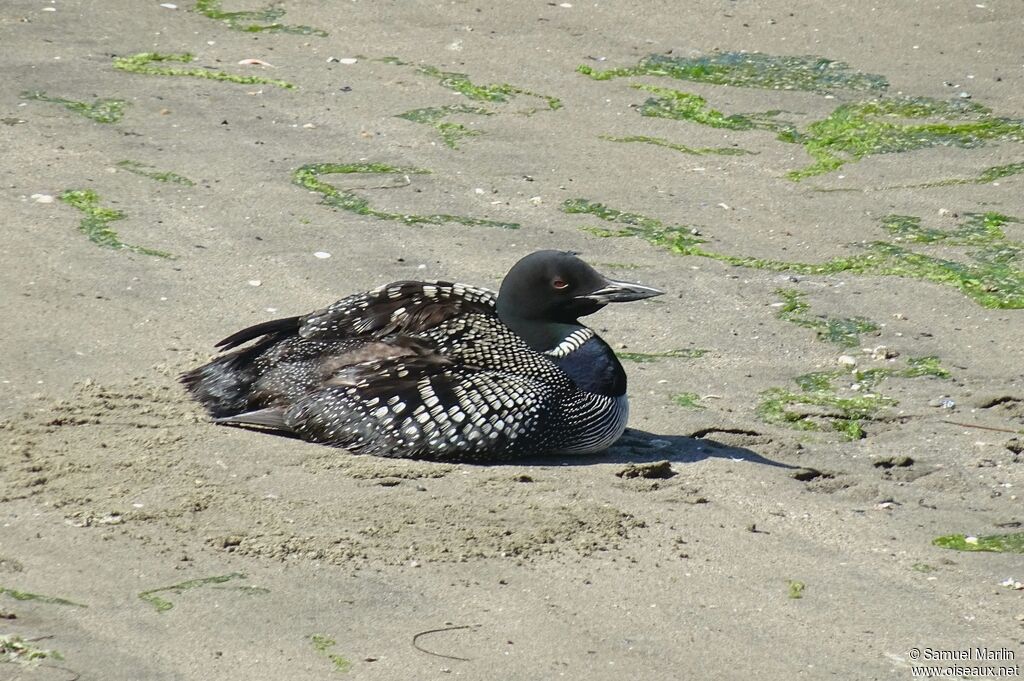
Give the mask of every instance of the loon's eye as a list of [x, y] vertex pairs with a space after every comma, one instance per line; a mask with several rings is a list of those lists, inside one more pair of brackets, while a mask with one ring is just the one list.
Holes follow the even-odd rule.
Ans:
[[560, 278], [556, 278], [552, 283], [553, 288], [560, 290], [566, 289], [570, 285]]

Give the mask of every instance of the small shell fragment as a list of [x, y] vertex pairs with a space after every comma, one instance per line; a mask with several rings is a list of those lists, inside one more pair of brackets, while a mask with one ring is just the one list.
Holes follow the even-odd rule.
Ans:
[[331, 257], [331, 255], [329, 252], [319, 251], [313, 254], [315, 258], [322, 259], [327, 259]]
[[246, 58], [248, 59], [243, 59], [238, 62], [239, 65], [247, 65], [256, 66], [273, 67], [273, 65], [265, 61], [259, 59], [251, 58]]

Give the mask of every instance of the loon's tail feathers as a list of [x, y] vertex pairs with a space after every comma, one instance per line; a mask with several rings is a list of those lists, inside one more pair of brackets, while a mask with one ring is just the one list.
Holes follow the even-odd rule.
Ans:
[[270, 335], [277, 336], [283, 334], [289, 335], [298, 331], [302, 317], [295, 316], [265, 322], [248, 327], [237, 332], [218, 342], [215, 346], [223, 351], [231, 350], [251, 340]]
[[230, 425], [259, 426], [275, 430], [288, 431], [292, 430], [286, 424], [285, 419], [286, 407], [271, 407], [224, 417], [215, 418], [214, 422], [218, 424]]
[[251, 346], [219, 357], [206, 364], [181, 375], [179, 379], [196, 400], [200, 402], [214, 418], [229, 417], [255, 409], [253, 387], [259, 377], [259, 373], [254, 363], [261, 353], [281, 339], [296, 333], [299, 323], [299, 316], [262, 323], [242, 330], [219, 342], [216, 346], [224, 350], [229, 350], [255, 339], [263, 339]]

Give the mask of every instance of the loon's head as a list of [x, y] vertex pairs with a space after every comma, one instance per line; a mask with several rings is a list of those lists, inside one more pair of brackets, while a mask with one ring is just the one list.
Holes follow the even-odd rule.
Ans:
[[602, 275], [572, 253], [554, 250], [542, 250], [524, 257], [513, 266], [502, 282], [496, 306], [499, 318], [536, 349], [544, 349], [561, 340], [565, 325], [578, 325], [577, 318], [595, 313], [609, 303], [635, 301], [663, 294], [661, 290], [637, 284], [612, 280]]

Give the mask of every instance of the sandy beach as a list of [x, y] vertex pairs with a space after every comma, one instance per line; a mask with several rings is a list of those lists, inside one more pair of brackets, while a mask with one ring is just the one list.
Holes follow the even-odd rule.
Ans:
[[[911, 679], [928, 667], [961, 679], [1024, 675], [1024, 44], [1019, 3], [614, 2], [283, 2], [270, 8], [241, 1], [10, 0], [0, 8], [0, 203], [4, 216], [0, 265], [0, 680], [524, 679]], [[667, 296], [605, 309], [587, 320], [621, 356], [629, 378], [631, 429], [605, 454], [478, 465], [369, 458], [270, 434], [213, 426], [176, 378], [214, 355], [213, 343], [251, 323], [314, 311], [350, 294], [400, 279], [453, 280], [495, 288], [520, 256], [545, 248], [572, 250], [607, 275], [662, 288]]]

